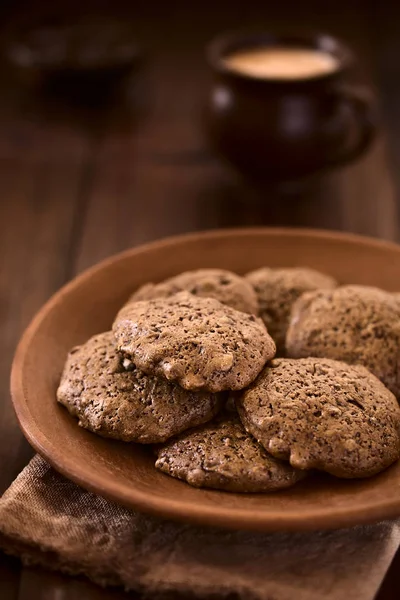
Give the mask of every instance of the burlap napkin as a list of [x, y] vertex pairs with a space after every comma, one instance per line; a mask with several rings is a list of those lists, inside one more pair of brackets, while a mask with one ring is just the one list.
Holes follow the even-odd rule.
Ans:
[[101, 585], [122, 585], [128, 590], [136, 590], [152, 596], [184, 594], [202, 598], [210, 596], [264, 600], [344, 600], [368, 600], [375, 596], [400, 542], [400, 522], [384, 522], [376, 525], [338, 531], [309, 534], [278, 534], [270, 535], [202, 528], [161, 520], [130, 511], [82, 489], [59, 475], [37, 455], [24, 470], [0, 500], [0, 544], [6, 552], [19, 555], [24, 562], [61, 570], [73, 574], [84, 574]]

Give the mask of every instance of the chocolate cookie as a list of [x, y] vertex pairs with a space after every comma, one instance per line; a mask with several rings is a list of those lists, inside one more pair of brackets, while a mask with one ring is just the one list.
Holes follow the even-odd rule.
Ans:
[[235, 492], [269, 492], [289, 487], [305, 476], [302, 472], [294, 469], [288, 464], [274, 458], [265, 451], [251, 435], [247, 434], [237, 416], [233, 414], [225, 414], [208, 424], [186, 432], [158, 449], [157, 468], [172, 476], [186, 481], [196, 487], [204, 487]]
[[252, 386], [237, 398], [237, 406], [240, 417], [246, 429], [276, 458], [288, 460], [293, 467], [301, 469], [319, 469], [340, 477], [349, 478], [368, 477], [380, 472], [399, 458], [400, 450], [400, 408], [393, 394], [374, 376], [366, 368], [328, 359], [308, 358], [304, 359], [275, 359], [262, 372]]
[[131, 357], [137, 367], [150, 374], [161, 376], [178, 383], [186, 389], [197, 390], [203, 389], [214, 392], [225, 390], [239, 390], [250, 384], [262, 369], [266, 361], [275, 355], [275, 344], [268, 334], [262, 321], [256, 317], [233, 309], [212, 298], [197, 297], [187, 292], [181, 292], [169, 298], [136, 302], [123, 307], [116, 318], [113, 327], [119, 350]]
[[282, 268], [278, 269], [262, 268], [249, 273], [246, 277], [253, 287], [257, 295], [259, 306], [259, 313], [277, 346], [277, 352], [281, 355], [285, 354], [285, 343], [286, 333], [289, 322], [291, 309], [294, 302], [305, 292], [321, 288], [331, 289], [337, 287], [337, 282], [331, 277], [309, 268]]
[[102, 436], [128, 441], [143, 443], [157, 443], [162, 442], [188, 428], [204, 423], [215, 416], [221, 405], [221, 400], [216, 394], [189, 392], [165, 380], [146, 375], [118, 353], [115, 348], [115, 340], [111, 331], [93, 337], [83, 345], [75, 348], [69, 354], [57, 393], [57, 400], [66, 407], [71, 414], [79, 419], [79, 425]]
[[332, 358], [354, 364], [364, 365], [382, 381], [396, 396], [400, 396], [400, 305], [393, 295], [377, 288], [353, 285], [340, 287], [335, 290], [321, 290], [304, 294], [293, 306], [290, 325], [288, 329], [286, 343], [287, 355], [295, 358], [311, 356]]
[[245, 279], [236, 274], [229, 271], [218, 269], [200, 269], [182, 273], [157, 284], [146, 284], [137, 290], [130, 298], [128, 302], [161, 298], [167, 298], [181, 291], [187, 291], [197, 296], [214, 298], [227, 305], [238, 310], [252, 314], [258, 314], [258, 302], [255, 292], [249, 282]]

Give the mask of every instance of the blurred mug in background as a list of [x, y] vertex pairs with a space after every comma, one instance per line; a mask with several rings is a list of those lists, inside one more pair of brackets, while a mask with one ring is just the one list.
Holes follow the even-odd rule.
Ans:
[[205, 128], [213, 147], [231, 164], [249, 177], [265, 181], [291, 181], [306, 178], [327, 169], [345, 164], [357, 158], [370, 146], [376, 131], [376, 117], [370, 95], [360, 92], [348, 83], [348, 76], [354, 63], [354, 57], [348, 48], [336, 39], [326, 35], [297, 36], [257, 33], [253, 34], [228, 34], [219, 36], [208, 47], [207, 56], [214, 73], [214, 79], [205, 109]]

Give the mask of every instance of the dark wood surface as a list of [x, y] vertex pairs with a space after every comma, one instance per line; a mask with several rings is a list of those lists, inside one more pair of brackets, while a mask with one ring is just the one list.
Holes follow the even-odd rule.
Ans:
[[[33, 454], [18, 428], [9, 397], [9, 369], [17, 339], [35, 312], [55, 290], [77, 273], [114, 252], [162, 236], [199, 229], [256, 224], [274, 224], [334, 228], [400, 241], [397, 203], [400, 160], [400, 122], [399, 9], [360, 1], [351, 2], [308, 2], [296, 3], [227, 2], [133, 3], [130, 16], [140, 40], [151, 53], [135, 90], [135, 108], [119, 106], [87, 113], [42, 101], [16, 86], [11, 75], [3, 72], [0, 99], [0, 320], [1, 339], [0, 372], [0, 493], [4, 491]], [[253, 23], [273, 27], [308, 26], [338, 34], [352, 44], [360, 59], [359, 78], [374, 86], [382, 113], [381, 134], [373, 149], [355, 164], [328, 176], [312, 187], [288, 192], [255, 189], [221, 164], [205, 146], [198, 118], [209, 75], [204, 59], [204, 44], [218, 31]], [[18, 560], [0, 557], [0, 598], [6, 600], [71, 600], [77, 598], [106, 599], [127, 597], [123, 593], [99, 590], [87, 582], [28, 568], [21, 569]], [[398, 555], [381, 589], [379, 600], [393, 600], [399, 597]], [[7, 16], [18, 14], [30, 3], [6, 3]], [[63, 10], [73, 10], [69, 2]]]

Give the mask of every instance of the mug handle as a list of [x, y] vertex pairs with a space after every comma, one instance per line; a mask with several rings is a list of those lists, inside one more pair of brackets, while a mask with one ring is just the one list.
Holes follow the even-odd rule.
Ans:
[[358, 137], [353, 147], [344, 154], [328, 162], [330, 167], [345, 165], [352, 162], [364, 153], [365, 150], [369, 148], [376, 136], [378, 128], [378, 123], [377, 112], [372, 98], [370, 94], [364, 90], [352, 87], [342, 86], [336, 92], [340, 99], [349, 105], [354, 115], [359, 128]]

